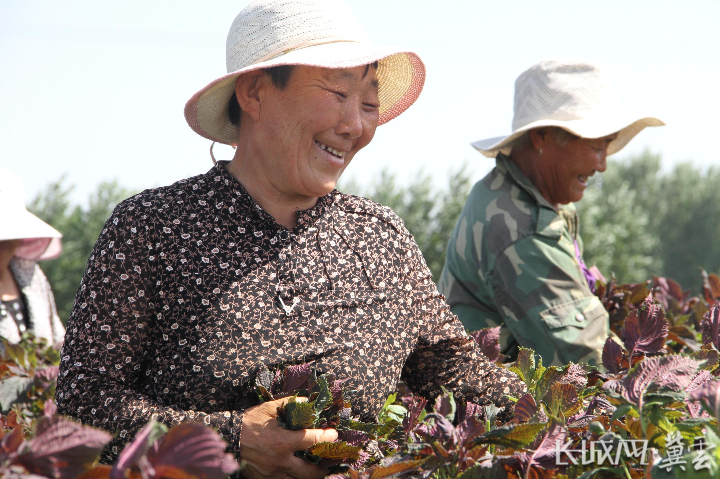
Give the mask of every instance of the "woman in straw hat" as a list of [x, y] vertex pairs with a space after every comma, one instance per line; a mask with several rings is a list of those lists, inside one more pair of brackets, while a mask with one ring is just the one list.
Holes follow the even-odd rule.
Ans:
[[45, 276], [36, 262], [57, 257], [61, 252], [60, 233], [28, 211], [25, 206], [23, 185], [20, 177], [5, 168], [0, 168], [0, 211], [2, 218], [0, 225], [0, 337], [12, 343], [20, 342], [22, 333], [28, 331], [52, 344], [62, 342], [65, 330], [58, 316], [51, 288]]
[[372, 140], [376, 127], [398, 116], [416, 100], [424, 84], [425, 66], [414, 52], [371, 44], [344, 5], [330, 0], [258, 0], [241, 11], [230, 28], [227, 45], [227, 74], [196, 93], [185, 106], [186, 119], [195, 132], [213, 141], [238, 145], [233, 160], [213, 167], [208, 173], [142, 193], [118, 206], [96, 244], [71, 315], [56, 396], [59, 412], [117, 433], [106, 460], [152, 416], [170, 424], [185, 420], [202, 421], [218, 429], [236, 456], [245, 462], [245, 477], [320, 477], [328, 471], [294, 456], [294, 452], [337, 437], [335, 430], [281, 430], [275, 417], [280, 400], [258, 405], [253, 383], [260, 362], [272, 369], [288, 363], [314, 361], [319, 372], [331, 372], [346, 381], [355, 413], [360, 419], [373, 419], [401, 377], [417, 393], [433, 398], [443, 385], [478, 404], [498, 404], [508, 419], [513, 409], [507, 395], [520, 395], [525, 389], [514, 375], [484, 360], [436, 290], [416, 243], [389, 208], [333, 190], [336, 182], [355, 154]]
[[439, 286], [454, 312], [470, 330], [500, 326], [502, 353], [514, 357], [519, 346], [531, 348], [541, 355], [545, 364], [561, 365], [572, 361], [600, 365], [603, 346], [609, 334], [608, 314], [593, 292], [596, 277], [587, 268], [582, 258], [582, 242], [578, 233], [578, 217], [572, 202], [580, 200], [591, 176], [606, 169], [606, 156], [617, 152], [645, 127], [664, 125], [657, 118], [626, 113], [612, 88], [606, 73], [599, 65], [582, 61], [547, 60], [534, 65], [518, 77], [515, 87], [515, 108], [512, 134], [477, 142], [472, 145], [487, 157], [496, 158], [496, 167], [472, 189], [448, 246], [447, 259]]

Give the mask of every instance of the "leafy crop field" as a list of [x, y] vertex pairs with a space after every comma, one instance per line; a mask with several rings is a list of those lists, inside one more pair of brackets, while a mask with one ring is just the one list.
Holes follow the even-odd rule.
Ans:
[[[317, 375], [312, 364], [291, 365], [276, 371], [261, 369], [255, 379], [259, 402], [295, 395], [308, 396], [308, 402], [290, 401], [279, 413], [280, 424], [285, 428], [334, 427], [339, 430], [339, 442], [318, 444], [296, 454], [327, 467], [331, 479], [410, 477], [482, 479], [487, 478], [720, 478], [720, 380], [720, 277], [704, 274], [702, 294], [692, 298], [674, 281], [660, 277], [643, 283], [618, 285], [611, 281], [596, 292], [609, 312], [614, 336], [605, 343], [602, 368], [574, 364], [546, 368], [530, 349], [521, 349], [517, 362], [502, 364], [496, 328], [472, 333], [488, 358], [518, 374], [529, 392], [516, 400], [514, 420], [506, 425], [496, 420], [497, 408], [456, 402], [447, 392], [429, 402], [401, 386], [387, 400], [375, 423], [363, 423], [354, 418], [344, 388], [344, 381], [329, 374]], [[5, 344], [0, 371], [0, 477], [66, 478], [221, 478], [242, 468], [225, 450], [226, 445], [216, 432], [202, 424], [187, 423], [168, 428], [153, 421], [144, 427], [111, 466], [96, 464], [101, 450], [111, 439], [110, 434], [56, 415], [53, 399], [60, 355], [57, 348], [27, 337], [18, 345]]]

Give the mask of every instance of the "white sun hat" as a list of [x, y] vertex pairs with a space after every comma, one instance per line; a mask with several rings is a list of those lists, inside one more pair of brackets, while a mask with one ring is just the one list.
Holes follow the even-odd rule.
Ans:
[[628, 113], [623, 107], [605, 69], [600, 65], [582, 60], [568, 60], [554, 59], [539, 62], [521, 74], [515, 83], [514, 115], [511, 134], [504, 136], [491, 138], [475, 142], [471, 145], [488, 157], [495, 157], [499, 151], [509, 155], [513, 142], [527, 131], [535, 128], [552, 126], [561, 128], [583, 138], [600, 138], [617, 132], [619, 136], [608, 145], [608, 155], [618, 152], [636, 135], [647, 126], [664, 126], [664, 121], [652, 116], [645, 116]]
[[329, 68], [350, 68], [378, 61], [377, 77], [379, 82], [379, 124], [385, 123], [398, 116], [414, 103], [423, 88], [426, 68], [417, 53], [404, 49], [374, 44], [368, 38], [352, 13], [339, 0], [256, 0], [247, 5], [236, 17], [230, 28], [226, 45], [226, 58], [227, 74], [213, 81], [194, 95], [185, 105], [185, 118], [192, 129], [200, 135], [214, 141], [227, 144], [237, 143], [239, 128], [230, 122], [228, 111], [229, 102], [234, 92], [237, 77], [246, 72], [283, 65], [304, 65]]
[[27, 210], [24, 201], [25, 191], [20, 177], [8, 169], [0, 166], [0, 210], [2, 214], [2, 221], [0, 221], [0, 241], [20, 239], [21, 243], [13, 255], [17, 257], [36, 261], [56, 258], [61, 252], [61, 240], [62, 234]]

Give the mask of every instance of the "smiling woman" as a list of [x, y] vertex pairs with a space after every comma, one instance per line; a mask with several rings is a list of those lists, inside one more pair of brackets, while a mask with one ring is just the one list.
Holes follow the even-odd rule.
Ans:
[[211, 82], [189, 100], [184, 111], [190, 127], [205, 138], [237, 146], [233, 161], [218, 163], [208, 172], [166, 187], [146, 191], [118, 205], [95, 246], [70, 317], [56, 396], [59, 412], [118, 434], [103, 456], [107, 461], [151, 416], [169, 424], [190, 420], [215, 426], [244, 465], [244, 477], [311, 478], [324, 476], [328, 471], [295, 456], [295, 452], [338, 437], [335, 429], [283, 430], [277, 422], [277, 408], [288, 398], [259, 404], [253, 387], [261, 365], [273, 370], [284, 364], [314, 361], [319, 373], [333, 373], [347, 384], [355, 418], [372, 421], [401, 379], [416, 393], [434, 399], [445, 386], [459, 399], [503, 408], [499, 418], [509, 419], [513, 413], [512, 400], [526, 390], [514, 374], [487, 361], [439, 294], [418, 248], [402, 221], [387, 207], [334, 190], [338, 179], [357, 152], [371, 142], [378, 126], [398, 116], [416, 100], [424, 83], [425, 68], [416, 53], [372, 44], [343, 5], [333, 0], [258, 0], [248, 4], [231, 25], [227, 46], [228, 74]]

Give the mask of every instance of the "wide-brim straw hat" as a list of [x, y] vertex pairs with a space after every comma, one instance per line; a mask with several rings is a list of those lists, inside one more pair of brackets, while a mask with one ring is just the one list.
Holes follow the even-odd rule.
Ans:
[[61, 240], [62, 234], [26, 209], [24, 198], [24, 188], [20, 177], [8, 169], [0, 167], [0, 210], [2, 214], [2, 221], [0, 221], [0, 241], [11, 240], [22, 240], [14, 254], [15, 257], [36, 261], [56, 258], [61, 252]]
[[511, 134], [470, 143], [484, 155], [493, 158], [500, 152], [509, 155], [514, 141], [531, 129], [550, 126], [559, 127], [579, 137], [586, 138], [599, 138], [618, 133], [618, 137], [608, 145], [607, 155], [618, 152], [636, 135], [646, 127], [665, 125], [663, 121], [654, 116], [631, 114], [624, 109], [606, 71], [601, 65], [583, 60], [544, 60], [529, 68], [518, 77], [515, 84], [514, 115]]
[[213, 81], [194, 95], [185, 105], [185, 118], [192, 129], [203, 137], [220, 143], [233, 144], [238, 142], [238, 127], [231, 123], [228, 113], [229, 102], [234, 92], [237, 77], [243, 73], [283, 65], [303, 65], [330, 68], [351, 68], [378, 62], [377, 76], [379, 84], [379, 124], [385, 123], [398, 116], [414, 103], [422, 91], [425, 77], [425, 67], [418, 54], [405, 49], [374, 44], [368, 38], [352, 13], [338, 0], [255, 0], [245, 7], [234, 20], [227, 37], [226, 52], [227, 74]]

